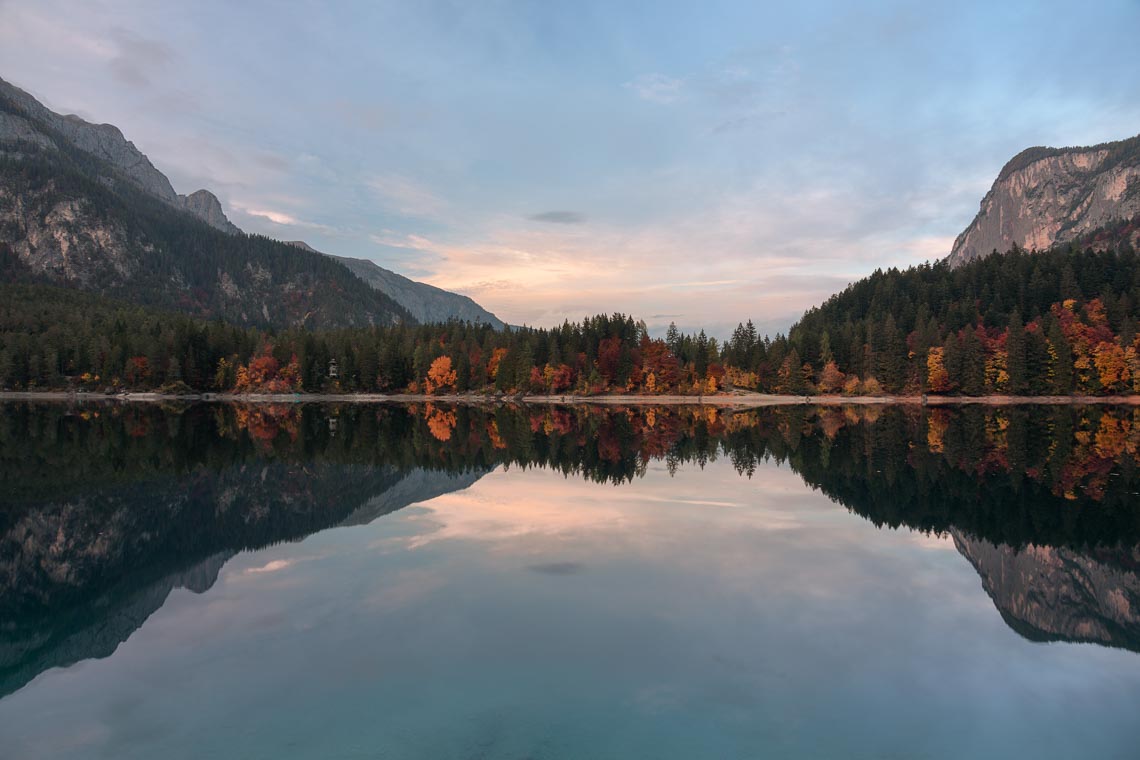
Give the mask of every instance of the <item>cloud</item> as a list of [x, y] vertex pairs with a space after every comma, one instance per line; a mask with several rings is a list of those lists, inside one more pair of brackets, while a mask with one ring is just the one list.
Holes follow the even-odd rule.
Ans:
[[661, 104], [672, 104], [681, 98], [684, 80], [673, 78], [657, 73], [653, 73], [640, 76], [629, 82], [625, 83], [625, 87], [632, 90], [640, 99]]
[[578, 562], [551, 562], [531, 565], [527, 565], [527, 569], [540, 574], [556, 576], [563, 576], [577, 574], [581, 572], [585, 569], [585, 564]]
[[117, 27], [111, 29], [108, 34], [116, 49], [115, 55], [107, 62], [114, 78], [124, 84], [134, 87], [147, 87], [151, 85], [153, 75], [170, 64], [175, 58], [173, 50], [164, 43], [146, 38], [128, 29]]
[[586, 221], [586, 217], [582, 214], [571, 211], [563, 211], [555, 210], [535, 214], [526, 218], [532, 221], [559, 224], [581, 224]]
[[448, 202], [428, 188], [417, 182], [397, 174], [388, 174], [373, 177], [366, 182], [367, 186], [388, 209], [406, 215], [428, 219], [440, 217], [448, 207]]
[[266, 220], [276, 225], [316, 230], [329, 234], [336, 234], [338, 230], [327, 225], [303, 220], [285, 212], [268, 209], [256, 208], [234, 202], [230, 204], [234, 210], [248, 216]]
[[422, 236], [414, 234], [400, 234], [385, 229], [382, 233], [369, 235], [369, 239], [378, 245], [420, 251], [433, 251], [437, 246], [430, 240]]
[[288, 159], [277, 154], [261, 150], [251, 154], [252, 160], [259, 166], [275, 172], [287, 172], [290, 166]]

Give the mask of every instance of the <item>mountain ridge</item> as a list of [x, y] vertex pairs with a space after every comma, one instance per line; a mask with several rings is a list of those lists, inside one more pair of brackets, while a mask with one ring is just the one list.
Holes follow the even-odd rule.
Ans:
[[[204, 192], [178, 197], [164, 176], [114, 126], [98, 126], [52, 113], [22, 91], [3, 83], [0, 96], [0, 247], [10, 250], [19, 266], [6, 268], [5, 278], [12, 281], [29, 279], [244, 326], [277, 328], [385, 325], [415, 321], [398, 303], [368, 286], [339, 263], [260, 236], [224, 231], [226, 221], [215, 198]], [[186, 204], [214, 218], [214, 225], [187, 209]]]
[[175, 208], [184, 210], [221, 231], [238, 233], [239, 229], [227, 219], [216, 196], [208, 190], [200, 189], [188, 195], [180, 195], [174, 189], [169, 180], [115, 125], [91, 123], [74, 114], [60, 115], [50, 110], [24, 90], [0, 78], [0, 106], [7, 105], [6, 109], [0, 111], [0, 141], [7, 139], [29, 140], [45, 148], [59, 148], [55, 141], [34, 127], [37, 121], [48, 125], [76, 147], [111, 164], [127, 179], [144, 191]]
[[[218, 197], [204, 188], [182, 196], [176, 192], [167, 177], [114, 124], [93, 124], [75, 115], [58, 115], [20, 88], [0, 78], [0, 158], [20, 164], [46, 159], [48, 163], [80, 165], [80, 171], [103, 187], [86, 189], [65, 199], [58, 198], [59, 178], [47, 177], [35, 187], [12, 191], [19, 178], [0, 181], [0, 242], [6, 242], [35, 273], [100, 291], [107, 280], [130, 280], [140, 267], [139, 253], [146, 255], [155, 243], [131, 239], [131, 231], [114, 222], [139, 215], [138, 202], [126, 199], [131, 188], [236, 239], [228, 248], [249, 248], [241, 239], [261, 237], [247, 235], [228, 219]], [[334, 313], [298, 307], [282, 314], [272, 301], [297, 300], [297, 291], [315, 286], [319, 280], [272, 282], [252, 309], [183, 308], [201, 316], [222, 316], [242, 324], [349, 326], [372, 323], [389, 324], [395, 319], [438, 323], [454, 319], [485, 323], [501, 330], [503, 322], [468, 297], [420, 283], [365, 260], [324, 253], [303, 244], [275, 241], [336, 264], [374, 293], [381, 303], [359, 314], [347, 308], [341, 319]], [[194, 283], [200, 289], [220, 291], [219, 300], [243, 300], [243, 286], [266, 285], [265, 272], [273, 268], [249, 261], [245, 278], [232, 271], [220, 271], [214, 284]], [[175, 273], [161, 300], [186, 300], [175, 292], [191, 284], [183, 273]], [[116, 206], [104, 196], [109, 193], [120, 197], [114, 220], [93, 218], [90, 206]], [[327, 265], [309, 267], [328, 276]]]
[[369, 260], [336, 255], [319, 251], [301, 240], [285, 241], [301, 249], [327, 256], [345, 265], [351, 272], [377, 290], [386, 294], [406, 309], [420, 323], [443, 322], [452, 319], [488, 324], [497, 329], [503, 329], [504, 323], [496, 316], [469, 297], [414, 280], [382, 267]]

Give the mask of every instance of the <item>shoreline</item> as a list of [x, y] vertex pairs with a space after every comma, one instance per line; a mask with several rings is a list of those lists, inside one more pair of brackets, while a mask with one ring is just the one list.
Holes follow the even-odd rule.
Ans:
[[755, 408], [781, 406], [913, 405], [918, 406], [951, 406], [974, 405], [997, 406], [1026, 405], [1095, 405], [1140, 406], [1140, 394], [1104, 396], [1021, 396], [993, 395], [972, 397], [927, 395], [847, 396], [833, 395], [803, 396], [751, 393], [742, 393], [707, 396], [655, 395], [614, 395], [598, 396], [552, 395], [497, 396], [470, 394], [432, 395], [418, 394], [225, 394], [213, 393], [191, 394], [168, 394], [153, 392], [130, 392], [114, 394], [64, 391], [1, 391], [0, 401], [84, 402], [89, 401], [104, 401], [137, 403], [188, 402], [261, 404], [272, 403], [422, 403], [465, 404], [481, 406], [518, 404], [563, 406], [588, 405], [611, 406], [708, 406], [728, 408]]

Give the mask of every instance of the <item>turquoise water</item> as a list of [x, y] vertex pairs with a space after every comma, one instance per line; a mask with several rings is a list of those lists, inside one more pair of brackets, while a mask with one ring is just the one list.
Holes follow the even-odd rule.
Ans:
[[[8, 416], [56, 435], [43, 449], [5, 450], [6, 485], [26, 484], [8, 504], [3, 544], [10, 621], [5, 627], [0, 733], [4, 758], [264, 758], [1137, 757], [1140, 657], [1134, 643], [1135, 550], [1129, 547], [1009, 546], [979, 536], [981, 521], [943, 531], [883, 526], [804, 480], [803, 467], [780, 452], [756, 462], [750, 478], [726, 446], [732, 432], [711, 430], [713, 456], [642, 457], [631, 476], [599, 482], [590, 468], [565, 474], [533, 452], [522, 462], [513, 441], [500, 461], [436, 469], [378, 457], [373, 429], [352, 421], [300, 420], [295, 434], [277, 431], [272, 449], [225, 437], [207, 412], [116, 439], [116, 422], [40, 418], [58, 413], [22, 410]], [[121, 467], [87, 472], [70, 486], [33, 473], [97, 445]], [[195, 461], [144, 459], [138, 446], [183, 443], [204, 454]], [[808, 431], [804, 440], [825, 442], [833, 460], [855, 441]], [[270, 509], [294, 516], [264, 534], [242, 533], [255, 523], [271, 524]], [[1108, 480], [1130, 485], [1133, 465], [1121, 457]], [[416, 409], [399, 444], [414, 451]], [[305, 509], [322, 511], [329, 524], [301, 520]], [[853, 435], [882, 421], [850, 423]], [[996, 487], [1016, 491], [1007, 470]]]

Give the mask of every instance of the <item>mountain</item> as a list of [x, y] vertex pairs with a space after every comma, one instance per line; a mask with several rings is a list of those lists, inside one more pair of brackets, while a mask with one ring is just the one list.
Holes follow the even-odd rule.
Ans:
[[[447, 291], [425, 283], [420, 283], [381, 267], [367, 260], [325, 254], [340, 262], [362, 280], [400, 304], [420, 323], [444, 322], [453, 319], [488, 324], [497, 329], [503, 329], [504, 323], [469, 297]], [[321, 253], [302, 241], [290, 241], [290, 244], [307, 251]]]
[[[1139, 135], [1128, 139], [1089, 147], [1061, 148], [1034, 147], [1021, 152], [1007, 163], [982, 201], [980, 211], [972, 222], [956, 239], [947, 261], [954, 267], [995, 251], [1004, 252], [1015, 246], [1029, 250], [1043, 250], [1059, 243], [1066, 243], [1118, 221], [1131, 219], [1140, 213], [1140, 139]], [[1140, 232], [1135, 232], [1133, 245], [1140, 243]]]
[[77, 117], [56, 115], [20, 89], [0, 80], [0, 249], [9, 248], [28, 277], [121, 299], [249, 326], [280, 328], [298, 326], [317, 328], [395, 324], [414, 321], [408, 311], [332, 259], [263, 237], [243, 234], [227, 220], [218, 200], [204, 189], [185, 197], [176, 194], [167, 178], [114, 126], [91, 124]]
[[[227, 218], [217, 197], [204, 188], [184, 196], [176, 193], [167, 177], [113, 125], [90, 123], [76, 116], [55, 114], [26, 92], [0, 79], [0, 157], [20, 164], [48, 159], [59, 165], [69, 152], [81, 154], [82, 171], [102, 186], [95, 194], [123, 194], [124, 185], [234, 237], [243, 232]], [[0, 240], [20, 252], [34, 270], [55, 275], [54, 279], [87, 284], [109, 265], [122, 278], [131, 268], [130, 244], [73, 203], [41, 208], [33, 197], [17, 198], [0, 186], [0, 218], [8, 233], [0, 233]], [[469, 298], [414, 281], [363, 260], [321, 254], [346, 266], [356, 277], [403, 308], [395, 318], [438, 323], [453, 319], [483, 322], [501, 330], [503, 322]], [[274, 315], [273, 295], [266, 293], [264, 298], [243, 298], [250, 307], [239, 311], [212, 305], [189, 310], [202, 315], [221, 316], [246, 324], [269, 323], [274, 326], [387, 324], [393, 321], [390, 302], [373, 312], [344, 309], [341, 318], [313, 309]], [[216, 282], [227, 299], [243, 288], [241, 279], [230, 270]], [[304, 282], [274, 282], [287, 290], [277, 300], [295, 299]], [[291, 245], [314, 255], [320, 253], [299, 240]], [[106, 205], [97, 198], [93, 205]]]
[[115, 126], [108, 124], [92, 124], [75, 115], [59, 115], [46, 108], [26, 92], [0, 79], [0, 101], [3, 109], [0, 113], [0, 142], [27, 141], [47, 149], [58, 149], [60, 138], [75, 147], [114, 166], [120, 175], [148, 194], [176, 208], [185, 210], [220, 230], [231, 233], [240, 232], [225, 216], [217, 198], [207, 190], [199, 190], [187, 196], [177, 194], [166, 177]]

